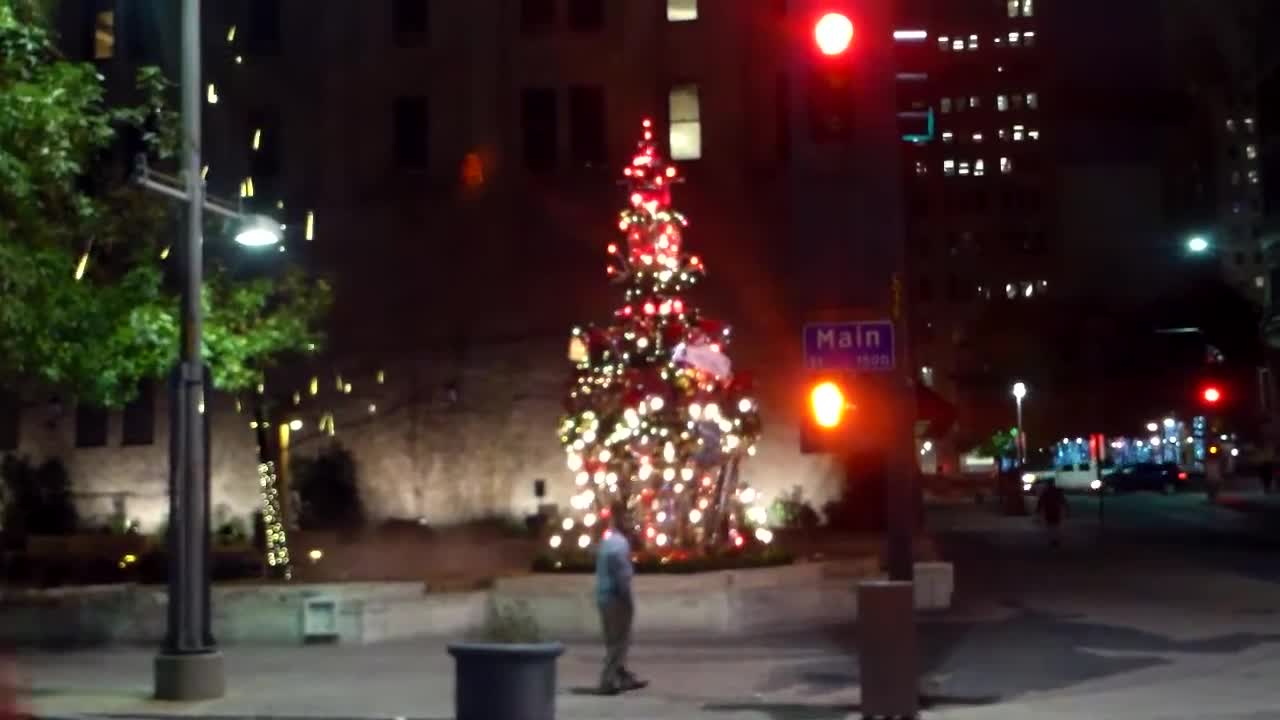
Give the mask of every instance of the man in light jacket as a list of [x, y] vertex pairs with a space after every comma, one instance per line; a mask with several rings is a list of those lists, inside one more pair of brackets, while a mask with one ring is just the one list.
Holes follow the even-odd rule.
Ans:
[[601, 678], [600, 692], [612, 694], [645, 687], [648, 683], [638, 679], [625, 668], [631, 637], [634, 607], [631, 585], [634, 572], [631, 557], [631, 548], [625, 533], [625, 506], [618, 502], [609, 511], [596, 560], [595, 576], [597, 601], [601, 615], [606, 652]]

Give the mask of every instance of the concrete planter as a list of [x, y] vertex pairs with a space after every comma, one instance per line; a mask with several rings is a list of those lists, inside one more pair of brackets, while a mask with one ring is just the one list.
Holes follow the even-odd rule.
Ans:
[[456, 720], [554, 720], [557, 681], [556, 662], [565, 649], [561, 643], [513, 644], [496, 644], [458, 642], [449, 644], [448, 651], [455, 659], [455, 706]]

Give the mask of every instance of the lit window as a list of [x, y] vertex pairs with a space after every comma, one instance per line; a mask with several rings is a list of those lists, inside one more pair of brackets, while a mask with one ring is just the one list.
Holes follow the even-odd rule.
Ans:
[[674, 87], [669, 93], [669, 113], [670, 117], [669, 142], [672, 160], [695, 160], [702, 157], [702, 141], [699, 94], [697, 85], [689, 84]]
[[968, 39], [968, 49], [972, 51], [973, 50], [977, 50], [979, 46], [979, 38], [977, 34], [971, 34]]
[[1232, 205], [1232, 210], [1233, 214], [1241, 214], [1243, 207], [1240, 202], [1234, 202]]
[[965, 41], [961, 38], [957, 38], [952, 41], [952, 49], [956, 51], [961, 51], [965, 49]]
[[950, 49], [950, 40], [949, 36], [939, 36], [938, 43], [939, 49], [945, 52]]
[[971, 174], [970, 163], [966, 161], [962, 161], [959, 165], [959, 176], [968, 176]]
[[998, 132], [998, 139], [1001, 141], [1007, 141], [1009, 138], [1009, 132], [1006, 128], [1001, 128]]
[[1005, 289], [1007, 299], [1012, 299], [1016, 298], [1018, 289], [1013, 283], [1007, 283]]
[[1013, 164], [1011, 158], [1007, 157], [1001, 157], [1000, 162], [1001, 174], [1010, 174], [1013, 169]]
[[1028, 138], [1033, 141], [1038, 141], [1040, 138], [1040, 131], [1032, 129], [1028, 133]]
[[1026, 94], [1026, 104], [1029, 109], [1038, 109], [1038, 94], [1034, 92], [1030, 92]]
[[980, 96], [972, 96], [969, 101], [971, 107], [976, 109], [980, 107]]
[[953, 142], [954, 138], [954, 133], [951, 131], [944, 131], [942, 134], [942, 139], [944, 143], [949, 143]]
[[952, 159], [948, 159], [943, 162], [944, 175], [949, 176], [955, 175], [956, 169], [956, 162]]
[[982, 158], [975, 161], [974, 170], [974, 177], [981, 177], [985, 175], [985, 162]]
[[940, 102], [940, 111], [943, 113], [950, 113], [952, 109], [952, 102], [951, 98], [947, 97], [948, 98], [942, 98]]
[[1032, 46], [1035, 44], [1036, 34], [1034, 31], [1028, 31], [1023, 33], [1023, 44], [1027, 46]]
[[934, 387], [934, 368], [927, 366], [921, 368], [921, 379], [923, 384], [927, 387]]
[[208, 104], [217, 104], [219, 99], [215, 83], [209, 83], [207, 87], [206, 95]]
[[979, 132], [974, 132], [972, 135], [972, 142], [979, 144], [983, 142], [984, 138], [983, 133]]
[[1227, 118], [1225, 121], [1225, 127], [1227, 132], [1232, 133], [1236, 131], [1237, 127], [1236, 122], [1234, 118]]
[[927, 165], [922, 161], [916, 160], [914, 166], [916, 176], [923, 176], [927, 175]]
[[1018, 17], [1021, 5], [1021, 0], [1008, 0], [1007, 7], [1008, 5], [1008, 17], [1013, 18]]
[[956, 99], [956, 105], [958, 110], [962, 111], [966, 109], [968, 105], [968, 97], [961, 97]]
[[1007, 95], [999, 95], [997, 98], [997, 109], [1002, 112], [1009, 110], [1009, 99]]
[[1016, 31], [1012, 31], [1008, 33], [1008, 40], [1009, 44], [1014, 46], [1019, 45], [1020, 41], [1020, 33]]
[[1254, 282], [1256, 289], [1265, 289], [1265, 277], [1260, 275], [1255, 277]]
[[1254, 185], [1260, 184], [1260, 174], [1258, 170], [1253, 169], [1248, 171], [1248, 180], [1249, 184]]
[[1251, 144], [1246, 146], [1246, 157], [1251, 160], [1254, 160], [1258, 158], [1258, 149], [1257, 145]]
[[1035, 284], [1031, 282], [1022, 282], [1021, 284], [1022, 294], [1024, 298], [1032, 298], [1035, 293]]
[[114, 57], [115, 49], [115, 14], [113, 10], [105, 10], [96, 13], [93, 44], [93, 59], [98, 60], [110, 59]]
[[1022, 0], [1022, 15], [1025, 17], [1034, 17], [1034, 5], [1033, 0]]
[[1244, 118], [1244, 124], [1246, 132], [1251, 133], [1255, 132], [1256, 128], [1256, 124], [1255, 119], [1251, 117]]
[[697, 0], [667, 0], [667, 19], [671, 22], [683, 22], [696, 20], [698, 17], [698, 11]]
[[1025, 129], [1023, 125], [1015, 125], [1013, 128], [1013, 142], [1022, 142], [1024, 138]]

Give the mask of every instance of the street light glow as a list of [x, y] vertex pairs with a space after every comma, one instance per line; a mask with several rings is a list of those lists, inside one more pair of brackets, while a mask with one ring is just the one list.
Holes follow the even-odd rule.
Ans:
[[245, 247], [264, 247], [278, 244], [281, 240], [281, 224], [263, 215], [254, 215], [246, 218], [243, 223], [238, 229], [235, 238], [235, 242]]
[[1021, 382], [1017, 382], [1013, 385], [1012, 394], [1016, 399], [1021, 400], [1027, 396], [1027, 387], [1025, 383]]
[[1187, 243], [1187, 249], [1193, 253], [1200, 254], [1208, 251], [1209, 247], [1209, 241], [1203, 236], [1197, 235], [1190, 238]]

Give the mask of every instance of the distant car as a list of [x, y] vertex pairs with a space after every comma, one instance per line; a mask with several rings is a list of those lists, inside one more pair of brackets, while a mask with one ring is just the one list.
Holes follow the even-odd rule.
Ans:
[[1185, 470], [1175, 463], [1140, 463], [1119, 468], [1105, 479], [1106, 488], [1113, 492], [1157, 492], [1169, 494], [1191, 490], [1202, 482], [1202, 473]]
[[1029, 469], [1023, 473], [1022, 479], [1024, 493], [1035, 495], [1039, 493], [1048, 480], [1053, 480], [1057, 487], [1065, 492], [1091, 492], [1099, 490], [1102, 486], [1097, 477], [1096, 471], [1091, 463], [1080, 463], [1078, 464], [1065, 464], [1060, 466]]

